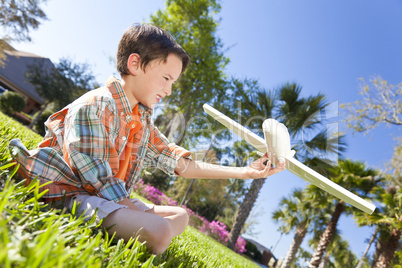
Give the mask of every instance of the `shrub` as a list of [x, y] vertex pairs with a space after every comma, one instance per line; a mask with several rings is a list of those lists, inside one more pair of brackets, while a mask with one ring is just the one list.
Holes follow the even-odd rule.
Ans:
[[35, 131], [39, 134], [43, 136], [45, 135], [45, 129], [44, 124], [47, 120], [53, 113], [53, 112], [49, 110], [45, 110], [39, 117], [35, 125]]
[[[190, 209], [185, 206], [183, 206], [187, 211], [189, 215], [189, 225], [199, 230], [203, 233], [213, 238], [217, 241], [225, 245], [227, 244], [229, 232], [225, 224], [218, 221], [214, 221], [210, 222], [205, 218], [200, 216]], [[153, 186], [144, 183], [143, 180], [139, 180], [134, 187], [134, 191], [141, 195], [150, 201], [157, 205], [162, 205], [177, 206], [177, 201], [173, 200], [167, 196], [158, 189]], [[241, 254], [245, 252], [246, 241], [243, 238], [239, 237], [235, 245], [235, 252]]]
[[26, 104], [24, 99], [21, 94], [11, 91], [7, 91], [1, 95], [0, 96], [0, 110], [5, 113], [9, 115], [11, 115], [15, 113], [16, 112], [20, 112], [24, 109]]
[[152, 202], [157, 205], [177, 206], [177, 201], [173, 200], [169, 197], [167, 196], [158, 189], [157, 188], [150, 185], [144, 183], [142, 179], [140, 179], [136, 184], [133, 189], [138, 193], [139, 193], [148, 200]]

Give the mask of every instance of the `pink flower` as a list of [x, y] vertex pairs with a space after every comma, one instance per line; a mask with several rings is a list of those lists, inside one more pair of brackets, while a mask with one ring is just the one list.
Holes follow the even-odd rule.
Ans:
[[[182, 207], [188, 212], [189, 218], [189, 225], [197, 229], [203, 233], [213, 238], [219, 242], [226, 245], [228, 240], [229, 232], [226, 225], [222, 222], [216, 221], [209, 222], [205, 217], [200, 216], [190, 209], [185, 206]], [[157, 205], [164, 205], [177, 206], [177, 201], [173, 200], [167, 196], [158, 189], [153, 186], [144, 183], [141, 178], [134, 187], [134, 190], [141, 195], [152, 202]], [[246, 251], [245, 247], [246, 241], [240, 237], [236, 240], [235, 250], [238, 254], [242, 254]]]

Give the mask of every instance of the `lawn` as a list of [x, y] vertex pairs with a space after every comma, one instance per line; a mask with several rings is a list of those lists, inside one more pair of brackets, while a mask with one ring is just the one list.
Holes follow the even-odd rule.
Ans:
[[153, 255], [148, 252], [145, 246], [135, 240], [125, 241], [113, 239], [100, 227], [95, 224], [94, 219], [84, 223], [83, 218], [75, 215], [74, 210], [70, 213], [57, 209], [50, 209], [47, 205], [40, 201], [39, 185], [34, 182], [27, 186], [17, 180], [14, 174], [17, 168], [11, 161], [7, 146], [10, 139], [19, 137], [30, 150], [43, 138], [0, 112], [0, 263], [0, 267], [176, 267], [260, 267], [192, 227], [188, 227], [183, 234], [175, 238], [165, 253], [160, 255]]

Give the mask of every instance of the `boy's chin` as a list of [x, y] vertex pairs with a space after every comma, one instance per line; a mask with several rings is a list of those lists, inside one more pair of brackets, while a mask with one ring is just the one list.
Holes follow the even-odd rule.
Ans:
[[149, 108], [154, 109], [154, 107], [155, 107], [157, 103], [151, 103], [149, 104], [144, 104]]

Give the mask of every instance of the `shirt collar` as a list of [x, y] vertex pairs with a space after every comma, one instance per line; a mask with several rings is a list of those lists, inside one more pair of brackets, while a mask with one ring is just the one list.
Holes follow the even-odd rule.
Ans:
[[[120, 116], [130, 116], [132, 113], [132, 109], [131, 109], [129, 101], [121, 85], [121, 82], [116, 77], [112, 76], [107, 80], [106, 85], [107, 89], [108, 88], [112, 95], [116, 103], [119, 115]], [[138, 111], [141, 115], [144, 113], [149, 114], [147, 115], [152, 116], [153, 111], [154, 110], [146, 106], [141, 103], [139, 103], [139, 107]]]

